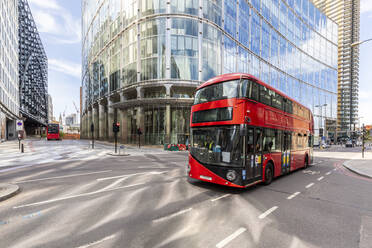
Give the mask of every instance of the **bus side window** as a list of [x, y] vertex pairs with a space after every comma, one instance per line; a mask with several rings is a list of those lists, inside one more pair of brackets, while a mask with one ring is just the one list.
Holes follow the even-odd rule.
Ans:
[[259, 101], [259, 85], [255, 82], [251, 81], [251, 99], [256, 100], [254, 101]]
[[268, 89], [265, 87], [261, 85], [260, 88], [260, 102], [267, 105], [271, 105], [271, 97]]

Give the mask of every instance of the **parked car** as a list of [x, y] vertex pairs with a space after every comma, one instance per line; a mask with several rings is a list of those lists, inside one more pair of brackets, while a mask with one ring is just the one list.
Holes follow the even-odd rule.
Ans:
[[347, 140], [345, 144], [345, 147], [353, 147], [353, 142], [351, 140]]

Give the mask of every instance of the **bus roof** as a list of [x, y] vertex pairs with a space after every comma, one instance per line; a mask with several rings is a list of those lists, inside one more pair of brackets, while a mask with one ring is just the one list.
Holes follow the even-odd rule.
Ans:
[[197, 89], [198, 90], [205, 87], [215, 84], [227, 81], [239, 79], [243, 78], [246, 79], [250, 79], [257, 82], [258, 83], [273, 91], [303, 107], [303, 108], [310, 109], [305, 106], [288, 96], [284, 93], [263, 82], [254, 76], [250, 74], [244, 73], [229, 73], [227, 74], [223, 74], [210, 79], [207, 81], [201, 84]]

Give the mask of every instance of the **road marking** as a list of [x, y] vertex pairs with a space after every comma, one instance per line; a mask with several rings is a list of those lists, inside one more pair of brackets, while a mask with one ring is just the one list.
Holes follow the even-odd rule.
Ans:
[[248, 229], [241, 227], [243, 228], [240, 228], [232, 234], [223, 240], [219, 242], [216, 246], [217, 248], [221, 248], [225, 246], [234, 239], [246, 231]]
[[337, 169], [338, 168], [334, 168], [333, 171], [336, 171]]
[[322, 176], [320, 177], [316, 180], [320, 181], [325, 178]]
[[85, 173], [69, 175], [62, 176], [56, 177], [43, 178], [30, 180], [20, 181], [14, 183], [23, 183], [34, 182], [48, 180], [52, 179], [56, 179], [72, 177], [88, 175], [98, 174], [103, 173], [111, 172], [113, 170], [104, 170], [106, 171], [93, 172], [89, 173]]
[[65, 200], [86, 196], [97, 194], [99, 193], [112, 191], [116, 190], [121, 189], [138, 186], [140, 185], [144, 185], [146, 183], [137, 183], [139, 184], [135, 184], [124, 186], [118, 187], [104, 190], [100, 190], [92, 192], [75, 195], [70, 196], [66, 197], [58, 198], [44, 201], [33, 203], [17, 206], [13, 207], [13, 209], [15, 209], [27, 207], [41, 205], [56, 202], [60, 201]]
[[287, 199], [292, 199], [301, 193], [299, 192], [295, 192], [295, 193], [287, 197]]
[[101, 243], [110, 239], [112, 239], [116, 236], [115, 235], [111, 235], [109, 236], [108, 236], [102, 239], [88, 244], [81, 246], [77, 247], [80, 248], [86, 248], [97, 245], [97, 244]]
[[331, 173], [331, 171], [330, 171], [325, 174], [326, 175], [330, 175]]
[[306, 188], [309, 188], [313, 186], [314, 184], [315, 183], [311, 183], [307, 185]]
[[223, 195], [219, 197], [212, 199], [210, 200], [213, 202], [226, 197], [230, 196], [232, 194], [226, 194], [224, 195]]
[[141, 175], [148, 174], [157, 175], [162, 174], [167, 172], [169, 171], [158, 172], [155, 171], [151, 172], [146, 172], [130, 174], [123, 175], [111, 177], [103, 178], [98, 178], [97, 181], [102, 181], [107, 180], [120, 178], [133, 176], [137, 175]]
[[129, 177], [123, 177], [125, 178], [121, 178], [112, 183], [104, 188], [100, 190], [97, 190], [101, 192], [102, 190], [102, 192], [108, 189], [113, 188], [128, 178]]
[[182, 210], [180, 211], [167, 216], [152, 220], [154, 221], [152, 222], [161, 222], [177, 216], [180, 215], [181, 215], [188, 212], [192, 210], [192, 208], [187, 208], [189, 209]]
[[269, 215], [271, 213], [275, 211], [278, 207], [279, 206], [275, 206], [269, 209], [265, 212], [260, 215], [259, 218], [259, 219], [263, 219]]

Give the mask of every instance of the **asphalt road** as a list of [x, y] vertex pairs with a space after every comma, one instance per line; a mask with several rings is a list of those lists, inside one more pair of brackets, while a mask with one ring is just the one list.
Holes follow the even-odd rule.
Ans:
[[[17, 159], [17, 165], [10, 163], [0, 174], [0, 182], [17, 183], [23, 191], [13, 198], [0, 203], [0, 247], [146, 247], [330, 247], [372, 247], [372, 181], [353, 174], [342, 167], [342, 159], [333, 158], [331, 150], [316, 158], [313, 166], [305, 170], [299, 170], [288, 175], [277, 179], [269, 186], [258, 185], [244, 190], [234, 189], [202, 182], [188, 180], [186, 176], [187, 152], [165, 152], [150, 149], [141, 153], [132, 150], [134, 155], [127, 157], [113, 157], [106, 154], [105, 145], [99, 145], [95, 151], [87, 150], [87, 142], [49, 142], [33, 142], [34, 158], [38, 152], [44, 155], [35, 163], [22, 168], [23, 161]], [[53, 154], [61, 159], [51, 161], [48, 154]]]

